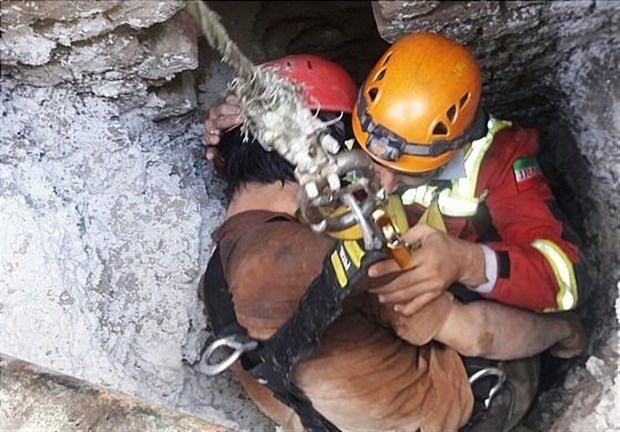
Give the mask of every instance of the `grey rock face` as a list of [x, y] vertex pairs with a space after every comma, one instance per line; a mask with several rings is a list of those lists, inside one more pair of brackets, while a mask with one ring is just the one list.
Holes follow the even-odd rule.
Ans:
[[[182, 72], [195, 70], [198, 66], [197, 35], [193, 22], [183, 11], [184, 1], [128, 1], [82, 2], [52, 1], [18, 2], [2, 2], [1, 9], [4, 34], [0, 42], [0, 58], [3, 64], [2, 73], [14, 77], [22, 82], [38, 86], [67, 85], [108, 98], [121, 98], [146, 103], [154, 92], [148, 89], [165, 86]], [[176, 107], [166, 106], [167, 113], [186, 113], [195, 107], [195, 96], [183, 98]], [[167, 103], [174, 103], [174, 99], [168, 99]]]

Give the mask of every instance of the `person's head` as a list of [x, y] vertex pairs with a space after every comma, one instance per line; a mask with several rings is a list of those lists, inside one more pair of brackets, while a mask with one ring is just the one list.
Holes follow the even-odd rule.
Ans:
[[[329, 123], [329, 133], [342, 144], [353, 136], [351, 128], [351, 118], [357, 95], [357, 89], [350, 75], [338, 64], [315, 55], [290, 55], [279, 59], [265, 63], [263, 66], [273, 68], [276, 73], [289, 79], [300, 86], [302, 93], [301, 95], [309, 109], [316, 111], [319, 118]], [[247, 142], [243, 142], [240, 125], [223, 133], [220, 145], [220, 155], [225, 162], [225, 176], [228, 182], [229, 193], [233, 193], [242, 185], [250, 182], [265, 183], [295, 181], [293, 165], [275, 151], [267, 151], [250, 135]]]
[[486, 114], [480, 109], [481, 77], [478, 65], [471, 52], [463, 46], [441, 35], [430, 33], [415, 33], [407, 36], [394, 43], [382, 56], [370, 72], [359, 93], [352, 120], [355, 137], [361, 146], [374, 160], [383, 185], [389, 192], [395, 189], [397, 183], [414, 186], [427, 182], [441, 168], [452, 160], [461, 147], [486, 134]]

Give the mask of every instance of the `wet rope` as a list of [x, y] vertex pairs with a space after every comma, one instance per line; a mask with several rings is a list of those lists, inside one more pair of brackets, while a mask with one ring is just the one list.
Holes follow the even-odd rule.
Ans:
[[296, 167], [295, 174], [301, 184], [326, 166], [334, 164], [333, 154], [338, 153], [339, 143], [325, 132], [326, 126], [319, 118], [308, 109], [300, 96], [300, 88], [289, 80], [278, 75], [271, 69], [254, 65], [230, 38], [218, 15], [206, 6], [204, 1], [190, 0], [187, 5], [187, 9], [196, 19], [210, 46], [222, 55], [222, 61], [231, 66], [238, 74], [229, 87], [239, 99], [242, 114], [244, 118], [243, 130], [247, 136], [248, 131], [268, 150], [275, 150]]

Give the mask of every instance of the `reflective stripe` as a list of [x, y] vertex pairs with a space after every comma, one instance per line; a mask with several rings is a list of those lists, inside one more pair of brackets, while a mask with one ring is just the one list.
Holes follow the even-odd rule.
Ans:
[[[488, 132], [486, 136], [469, 144], [465, 156], [465, 165], [466, 177], [452, 181], [452, 188], [441, 190], [438, 199], [439, 209], [443, 215], [459, 217], [473, 216], [476, 212], [478, 205], [485, 197], [475, 197], [478, 176], [483, 158], [493, 141], [497, 133], [504, 128], [510, 126], [512, 122], [499, 120], [490, 117], [488, 123]], [[409, 205], [417, 203], [425, 207], [430, 205], [437, 190], [436, 186], [423, 185], [418, 187], [409, 189], [403, 192], [401, 196], [404, 204]]]
[[341, 262], [338, 253], [338, 249], [332, 253], [330, 258], [332, 265], [334, 271], [337, 278], [339, 284], [342, 289], [347, 285], [348, 281], [345, 271]]
[[358, 268], [361, 266], [361, 261], [365, 253], [365, 252], [360, 246], [357, 241], [353, 240], [344, 240], [344, 246], [352, 261], [354, 265]]
[[543, 239], [537, 239], [530, 244], [541, 253], [550, 265], [554, 273], [559, 289], [556, 295], [557, 310], [567, 310], [572, 309], [576, 306], [578, 299], [577, 284], [572, 263], [563, 250], [551, 241]]
[[488, 129], [487, 135], [483, 138], [472, 142], [470, 146], [466, 151], [465, 158], [465, 169], [467, 174], [465, 178], [455, 181], [458, 183], [456, 188], [453, 187], [456, 196], [458, 196], [471, 199], [475, 197], [478, 176], [482, 161], [487, 151], [493, 142], [496, 134], [501, 130], [512, 125], [513, 122], [498, 120], [490, 116], [487, 127]]

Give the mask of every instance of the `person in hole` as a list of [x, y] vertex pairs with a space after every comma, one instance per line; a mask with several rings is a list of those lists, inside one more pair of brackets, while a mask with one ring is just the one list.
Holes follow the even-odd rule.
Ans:
[[[439, 216], [439, 228], [419, 223], [405, 238], [411, 244], [421, 243], [413, 267], [389, 284], [375, 290], [380, 301], [393, 305], [400, 313], [408, 315], [449, 288], [464, 300], [485, 298], [535, 311], [558, 312], [576, 309], [590, 294], [585, 258], [580, 252], [580, 240], [558, 206], [536, 159], [539, 149], [537, 131], [495, 118], [481, 106], [481, 74], [476, 60], [467, 48], [441, 35], [432, 33], [414, 33], [395, 42], [376, 63], [360, 90], [352, 118], [353, 129], [358, 143], [373, 159], [378, 177], [386, 190], [401, 195], [411, 226], [430, 214]], [[205, 124], [205, 141], [208, 146], [207, 158], [216, 161], [220, 133], [240, 121], [238, 101], [229, 95], [225, 102], [210, 109]], [[400, 269], [395, 261], [386, 261], [369, 268], [370, 277], [378, 277]]]
[[[535, 393], [539, 370], [535, 354], [549, 348], [561, 358], [580, 354], [586, 342], [580, 321], [572, 314], [537, 314], [486, 300], [463, 303], [454, 292], [442, 290], [410, 310], [395, 309], [389, 301], [381, 301], [380, 296], [418, 267], [377, 274], [371, 278], [363, 273], [342, 304], [342, 312], [322, 335], [320, 346], [296, 365], [291, 378], [293, 392], [299, 390], [309, 404], [287, 403], [287, 393], [252, 374], [259, 361], [248, 351], [232, 369], [258, 407], [285, 430], [313, 429], [317, 417], [326, 430], [508, 430], [523, 416]], [[217, 106], [218, 116], [211, 110], [207, 124], [208, 136], [218, 135], [218, 155], [230, 187], [231, 199], [224, 222], [213, 235], [218, 247], [208, 266], [220, 267], [220, 272], [205, 271], [199, 289], [210, 319], [227, 332], [241, 328], [252, 340], [267, 341], [288, 324], [314, 285], [335, 251], [349, 253], [343, 242], [314, 232], [296, 219], [298, 189], [291, 165], [276, 152], [267, 152], [256, 142], [243, 143], [239, 128], [229, 128], [239, 121], [233, 109], [236, 101], [229, 98], [227, 106]], [[335, 138], [343, 142], [351, 137], [350, 118], [356, 104], [356, 90], [349, 76], [339, 66], [315, 56], [291, 56], [276, 62], [289, 78], [305, 85], [308, 108], [325, 110], [319, 112]], [[456, 248], [464, 255], [470, 243], [424, 225], [416, 225], [403, 235], [410, 242], [423, 230], [432, 230], [412, 257], [417, 262], [424, 248], [436, 248], [431, 241], [452, 242], [443, 248]], [[492, 385], [470, 384], [469, 379], [479, 371], [500, 369], [507, 379], [486, 410], [484, 406]], [[225, 308], [216, 293], [219, 289], [231, 295], [233, 325], [222, 325]], [[392, 265], [390, 259], [373, 265], [375, 269]], [[477, 287], [474, 278], [462, 280], [470, 287]], [[283, 340], [295, 347], [296, 339]], [[488, 284], [486, 266], [482, 276]], [[309, 60], [313, 67], [306, 70]], [[404, 307], [411, 303], [397, 303]]]

